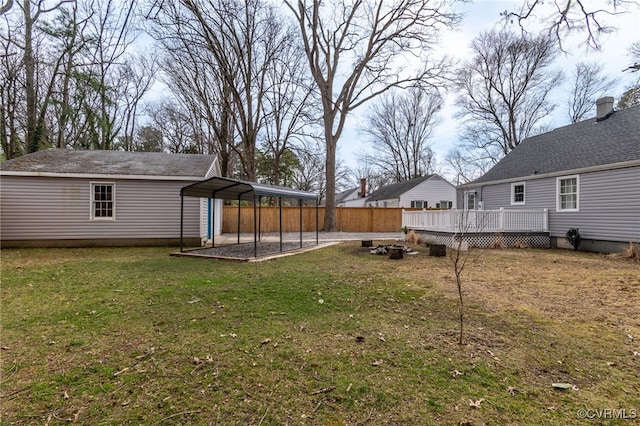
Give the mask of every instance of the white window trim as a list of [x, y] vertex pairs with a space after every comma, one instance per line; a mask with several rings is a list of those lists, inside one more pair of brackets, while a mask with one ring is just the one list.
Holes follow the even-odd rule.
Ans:
[[[515, 182], [511, 184], [511, 205], [525, 205], [526, 203], [526, 183], [524, 182]], [[515, 187], [518, 186], [523, 186], [523, 201], [520, 201], [516, 202], [515, 199]]]
[[[116, 182], [92, 181], [90, 184], [90, 210], [89, 208], [90, 216], [90, 221], [106, 221], [111, 222], [116, 220]], [[113, 204], [113, 215], [110, 217], [95, 217], [94, 214], [95, 213], [94, 206], [95, 199], [94, 198], [95, 194], [94, 187], [100, 185], [111, 185], [113, 189], [112, 188]]]
[[[566, 176], [556, 177], [556, 212], [578, 212], [580, 204], [580, 175], [570, 175]], [[569, 209], [562, 209], [562, 205], [560, 195], [561, 180], [576, 178], [576, 207]]]
[[478, 208], [478, 202], [477, 195], [478, 197], [477, 191], [473, 190], [469, 190], [471, 191], [464, 191], [463, 196], [463, 204], [464, 210], [469, 210], [469, 194], [474, 194], [474, 206], [473, 210], [479, 209]]

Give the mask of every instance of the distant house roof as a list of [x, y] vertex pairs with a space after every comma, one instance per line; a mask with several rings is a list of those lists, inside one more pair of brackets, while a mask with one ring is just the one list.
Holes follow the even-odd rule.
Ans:
[[360, 188], [356, 187], [348, 190], [343, 191], [337, 194], [336, 195], [335, 203], [337, 204], [348, 200], [357, 198], [352, 195], [356, 195], [358, 194], [353, 194], [358, 192]]
[[640, 160], [640, 106], [636, 106], [614, 112], [604, 120], [598, 121], [594, 118], [559, 128], [549, 132], [526, 139], [485, 174], [470, 184], [507, 180], [572, 170]]
[[375, 191], [367, 198], [367, 202], [399, 198], [403, 194], [423, 182], [431, 178], [436, 175], [429, 175], [421, 177], [396, 183], [384, 186]]
[[168, 177], [193, 177], [199, 179], [205, 178], [215, 161], [216, 157], [212, 155], [186, 154], [176, 154], [153, 152], [127, 152], [121, 151], [87, 150], [48, 149], [12, 159], [0, 164], [0, 172], [19, 172], [39, 174], [70, 174], [103, 175], [145, 176]]

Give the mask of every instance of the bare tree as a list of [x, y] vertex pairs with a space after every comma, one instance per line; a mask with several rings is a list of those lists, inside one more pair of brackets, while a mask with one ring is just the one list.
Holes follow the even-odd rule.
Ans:
[[[38, 69], [38, 64], [36, 50], [39, 39], [37, 28], [38, 22], [48, 14], [56, 11], [63, 5], [74, 0], [61, 0], [47, 8], [41, 1], [25, 0], [18, 4], [21, 10], [23, 20], [22, 25], [23, 31], [21, 40], [15, 38], [11, 41], [22, 50], [22, 62], [24, 69], [25, 117], [25, 136], [26, 152], [36, 152], [42, 144], [44, 129], [43, 117], [46, 113], [50, 98], [53, 79], [56, 72], [51, 73], [47, 87], [46, 93], [39, 92]], [[39, 97], [44, 97], [45, 101], [39, 101]], [[57, 61], [56, 67], [60, 67], [60, 61]]]
[[455, 233], [452, 237], [452, 245], [449, 251], [449, 258], [452, 263], [458, 295], [458, 316], [459, 330], [458, 343], [462, 345], [464, 341], [465, 305], [464, 303], [465, 295], [463, 283], [463, 273], [469, 266], [481, 256], [483, 252], [481, 248], [477, 247], [478, 235], [481, 234], [486, 224], [486, 215], [482, 211], [466, 209], [455, 211]]
[[215, 58], [222, 80], [228, 87], [231, 101], [234, 105], [234, 118], [241, 142], [242, 149], [236, 151], [240, 157], [245, 177], [250, 180], [255, 180], [255, 150], [259, 130], [263, 123], [263, 112], [262, 105], [267, 84], [266, 75], [268, 68], [278, 53], [282, 38], [280, 34], [280, 25], [273, 7], [259, 0], [255, 0], [231, 2], [218, 0], [210, 0], [203, 3], [193, 0], [181, 0], [183, 4], [195, 18], [193, 25], [198, 25], [203, 38], [204, 45]]
[[[618, 103], [618, 108], [622, 109], [637, 105], [640, 105], [640, 76], [638, 76], [635, 82], [628, 87], [622, 95]], [[629, 55], [634, 63], [622, 71], [636, 73], [640, 72], [640, 40], [633, 43], [629, 48]]]
[[573, 74], [573, 78], [568, 105], [568, 112], [571, 123], [576, 123], [583, 120], [589, 112], [594, 109], [596, 99], [607, 94], [615, 86], [616, 80], [603, 75], [603, 64], [580, 62], [576, 64]]
[[86, 0], [87, 14], [89, 18], [86, 37], [91, 40], [90, 47], [91, 51], [90, 72], [96, 89], [94, 93], [92, 109], [86, 109], [91, 115], [93, 142], [98, 149], [112, 149], [115, 141], [123, 125], [122, 105], [119, 101], [121, 97], [123, 71], [121, 69], [125, 61], [127, 49], [136, 38], [137, 33], [131, 24], [134, 14], [135, 1], [129, 2], [124, 8], [115, 0]]
[[159, 40], [173, 63], [170, 67], [165, 59], [162, 67], [169, 72], [173, 88], [196, 117], [203, 119], [215, 140], [224, 173], [234, 173], [228, 165], [232, 155], [238, 157], [242, 168], [238, 173], [250, 180], [256, 180], [256, 149], [258, 138], [265, 122], [263, 106], [270, 83], [267, 74], [283, 48], [290, 40], [286, 31], [281, 31], [282, 25], [273, 5], [262, 0], [182, 0], [178, 2], [155, 2], [149, 17], [150, 21], [155, 24], [153, 30], [154, 37]]
[[200, 153], [217, 153], [220, 164], [222, 176], [232, 177], [232, 161], [238, 143], [234, 124], [235, 104], [230, 101], [232, 90], [227, 80], [222, 77], [215, 57], [203, 44], [202, 34], [190, 26], [175, 24], [186, 20], [183, 16], [184, 10], [174, 2], [169, 2], [162, 9], [162, 13], [155, 17], [150, 28], [151, 34], [158, 40], [162, 53], [162, 58], [159, 62], [162, 73], [161, 79], [184, 109], [184, 114], [189, 115], [195, 131], [194, 137], [198, 140]]
[[20, 84], [21, 66], [20, 58], [18, 53], [11, 42], [12, 34], [7, 32], [0, 40], [2, 50], [0, 54], [0, 140], [2, 144], [2, 150], [6, 159], [11, 159], [23, 153], [23, 148], [19, 134], [19, 128], [20, 106], [24, 104], [24, 94], [19, 88]]
[[[323, 230], [335, 230], [336, 153], [338, 141], [344, 129], [347, 117], [353, 110], [393, 87], [401, 87], [424, 84], [436, 85], [446, 69], [445, 61], [427, 62], [429, 52], [436, 42], [439, 29], [454, 26], [460, 17], [449, 12], [448, 0], [402, 0], [391, 2], [380, 0], [333, 1], [327, 2], [300, 0], [285, 0], [285, 4], [292, 12], [298, 24], [310, 70], [320, 95], [323, 112], [323, 126], [326, 149], [326, 204]], [[399, 66], [401, 57], [414, 57], [413, 63], [421, 63], [422, 67], [417, 71]]]
[[80, 71], [82, 66], [78, 58], [87, 47], [87, 38], [83, 36], [88, 20], [87, 16], [80, 18], [77, 3], [73, 3], [69, 8], [62, 8], [56, 27], [51, 28], [50, 35], [57, 39], [62, 48], [62, 74], [56, 84], [57, 98], [53, 104], [51, 129], [52, 144], [59, 148], [74, 144], [74, 134], [78, 135], [82, 129], [78, 125], [77, 118], [81, 103], [76, 103], [76, 101], [83, 98], [77, 93], [73, 94], [74, 89], [78, 89], [83, 83], [77, 84], [81, 79], [82, 71]]
[[612, 0], [605, 2], [590, 2], [586, 0], [557, 0], [553, 2], [546, 2], [542, 0], [523, 0], [520, 9], [513, 11], [506, 10], [500, 14], [509, 22], [517, 22], [521, 29], [525, 31], [527, 22], [541, 18], [550, 35], [554, 37], [562, 48], [563, 39], [568, 35], [575, 33], [584, 33], [585, 41], [590, 48], [599, 50], [601, 46], [599, 40], [600, 35], [612, 33], [617, 28], [607, 23], [607, 18], [612, 18], [619, 14], [623, 13], [633, 4], [638, 4], [634, 1], [624, 0]]
[[133, 146], [133, 151], [152, 152], [163, 152], [163, 138], [161, 130], [153, 126], [144, 125], [137, 128]]
[[558, 50], [552, 39], [546, 36], [529, 37], [506, 31], [489, 31], [482, 34], [472, 41], [473, 58], [465, 63], [458, 75], [457, 86], [461, 94], [458, 101], [461, 111], [459, 116], [466, 119], [461, 135], [462, 143], [448, 155], [448, 162], [461, 174], [469, 175], [469, 170], [456, 169], [456, 165], [475, 166], [481, 171], [488, 168], [513, 149], [524, 139], [544, 129], [544, 121], [555, 107], [549, 100], [549, 93], [560, 84], [561, 72], [553, 72], [552, 65]]
[[428, 91], [413, 87], [405, 92], [392, 91], [382, 96], [380, 101], [372, 105], [368, 113], [363, 126], [360, 130], [368, 139], [370, 145], [375, 151], [377, 155], [370, 157], [375, 165], [384, 173], [392, 177], [394, 183], [426, 175], [432, 172], [433, 152], [430, 147], [430, 140], [437, 122], [436, 117], [442, 102], [441, 96], [434, 90]]
[[137, 129], [138, 110], [142, 99], [149, 90], [154, 80], [154, 76], [157, 69], [157, 64], [155, 60], [144, 56], [132, 57], [119, 69], [120, 77], [120, 90], [122, 102], [121, 114], [123, 123], [121, 132], [118, 138], [119, 140], [118, 147], [127, 151], [131, 151], [135, 150], [134, 139]]
[[10, 10], [13, 6], [13, 0], [6, 0], [1, 2], [0, 5], [0, 16], [3, 15]]
[[632, 61], [633, 61], [633, 65], [631, 65], [628, 69], [632, 70], [633, 71], [640, 71], [640, 40], [637, 40], [639, 41], [635, 41], [629, 48], [628, 51]]
[[318, 193], [320, 198], [324, 199], [326, 194], [325, 177], [324, 163], [323, 159], [325, 155], [323, 147], [317, 140], [310, 138], [304, 140], [293, 149], [299, 161], [299, 166], [294, 173], [294, 187], [301, 190]]
[[[263, 161], [262, 168], [270, 171], [269, 182], [275, 185], [288, 185], [287, 181], [281, 182], [280, 172], [289, 170], [293, 164], [291, 157], [295, 157], [291, 152], [292, 146], [301, 141], [307, 136], [312, 136], [320, 117], [317, 104], [314, 104], [312, 93], [313, 88], [308, 74], [305, 70], [305, 59], [300, 53], [300, 47], [295, 40], [297, 35], [294, 28], [289, 27], [282, 30], [284, 36], [279, 53], [272, 63], [268, 65], [266, 76], [267, 84], [262, 105], [265, 121], [260, 137], [262, 152], [261, 157]], [[265, 160], [270, 160], [268, 165]]]
[[360, 186], [360, 179], [366, 179], [366, 184], [365, 193], [370, 194], [381, 187], [396, 182], [393, 178], [379, 169], [374, 158], [375, 154], [365, 152], [358, 155], [358, 159], [357, 166], [352, 171], [351, 175], [352, 179], [350, 182], [353, 186]]
[[167, 100], [155, 105], [148, 106], [147, 110], [147, 114], [150, 118], [154, 128], [161, 132], [163, 139], [163, 148], [172, 153], [197, 153], [198, 151], [195, 142], [194, 133], [191, 118], [184, 107], [174, 100]]
[[[298, 166], [294, 171], [293, 175], [294, 187], [301, 190], [317, 193], [321, 200], [325, 201], [327, 195], [325, 169], [325, 163], [324, 159], [326, 156], [324, 144], [320, 138], [312, 137], [306, 137], [292, 147], [298, 161]], [[339, 160], [336, 163], [336, 188], [347, 188], [351, 185], [350, 177], [352, 172], [349, 168], [345, 166], [343, 161]]]
[[640, 105], [640, 86], [633, 86], [624, 91], [617, 105], [618, 109], [623, 109], [628, 108], [634, 106]]
[[144, 85], [138, 85], [138, 93], [133, 97], [131, 87], [134, 82], [131, 60], [125, 60], [125, 51], [135, 35], [132, 31], [134, 2], [127, 3], [123, 9], [119, 0], [61, 0], [49, 2], [32, 0], [16, 2], [18, 7], [8, 10], [3, 16], [8, 28], [0, 36], [9, 58], [20, 57], [22, 65], [16, 69], [10, 66], [2, 71], [11, 74], [11, 83], [3, 88], [3, 110], [6, 114], [2, 131], [7, 134], [2, 148], [10, 152], [9, 156], [38, 150], [49, 146], [83, 148], [111, 148], [124, 122], [130, 124], [126, 132], [131, 136], [135, 123], [136, 105], [143, 94]]

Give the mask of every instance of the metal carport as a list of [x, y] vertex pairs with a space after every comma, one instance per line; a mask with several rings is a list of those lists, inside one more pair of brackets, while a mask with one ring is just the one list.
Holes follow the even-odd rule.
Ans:
[[[238, 201], [238, 217], [240, 217], [240, 201], [252, 201], [254, 209], [254, 257], [257, 257], [257, 250], [259, 223], [258, 207], [261, 203], [262, 197], [273, 197], [278, 199], [278, 205], [280, 209], [280, 224], [279, 228], [280, 238], [280, 251], [282, 252], [283, 243], [282, 238], [282, 198], [297, 199], [300, 211], [300, 247], [302, 247], [302, 200], [314, 200], [316, 209], [316, 244], [318, 244], [318, 199], [317, 194], [285, 187], [261, 184], [252, 182], [220, 177], [214, 177], [181, 188], [181, 215], [180, 238], [180, 251], [183, 252], [184, 204], [184, 196], [214, 199], [231, 200]], [[240, 220], [238, 220], [238, 245], [240, 242]], [[212, 246], [215, 247], [215, 231], [212, 235]], [[215, 218], [215, 203], [213, 203], [213, 215]]]

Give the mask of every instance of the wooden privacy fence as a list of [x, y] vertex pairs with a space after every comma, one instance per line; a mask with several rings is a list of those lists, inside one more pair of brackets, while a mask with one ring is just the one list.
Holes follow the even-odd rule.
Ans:
[[[351, 207], [336, 207], [336, 223], [338, 231], [347, 232], [391, 232], [400, 231], [402, 226], [402, 208], [383, 208], [363, 207], [359, 208]], [[258, 215], [259, 228], [263, 232], [278, 232], [280, 228], [280, 215], [278, 207], [264, 207], [255, 209]], [[282, 232], [300, 232], [300, 207], [282, 207]], [[236, 233], [238, 229], [238, 206], [223, 206], [223, 233]], [[240, 207], [240, 233], [246, 233], [254, 232], [254, 206]], [[316, 230], [316, 206], [311, 207], [302, 207], [302, 232], [312, 232]], [[318, 207], [318, 229], [321, 229], [324, 223], [324, 207]]]

